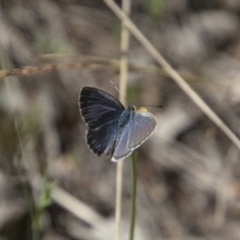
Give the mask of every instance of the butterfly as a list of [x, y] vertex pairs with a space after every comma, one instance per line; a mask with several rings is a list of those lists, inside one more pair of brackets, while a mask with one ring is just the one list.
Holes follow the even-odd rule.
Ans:
[[157, 124], [155, 117], [144, 108], [137, 109], [133, 104], [125, 108], [120, 101], [111, 95], [104, 91], [93, 87], [84, 87], [80, 90], [79, 103], [79, 107], [81, 116], [87, 127], [86, 136], [86, 142], [91, 151], [95, 154], [99, 156], [104, 153], [111, 161], [116, 162], [129, 156], [133, 150], [139, 147], [144, 141], [148, 139], [153, 132]]

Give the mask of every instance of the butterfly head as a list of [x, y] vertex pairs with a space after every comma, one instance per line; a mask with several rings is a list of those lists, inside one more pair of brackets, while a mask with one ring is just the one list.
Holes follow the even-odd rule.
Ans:
[[134, 111], [135, 112], [137, 110], [135, 106], [132, 104], [130, 104], [127, 108], [127, 110]]

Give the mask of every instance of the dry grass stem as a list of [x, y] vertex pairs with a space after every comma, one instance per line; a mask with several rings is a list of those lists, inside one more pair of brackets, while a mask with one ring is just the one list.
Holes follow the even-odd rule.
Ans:
[[[121, 40], [121, 52], [122, 54], [120, 62], [120, 93], [119, 98], [122, 103], [125, 104], [126, 91], [127, 87], [128, 69], [128, 63], [127, 54], [129, 46], [129, 32], [124, 23], [122, 23]], [[116, 184], [116, 204], [115, 217], [116, 225], [115, 240], [119, 240], [120, 239], [121, 219], [121, 213], [122, 195], [122, 191], [123, 171], [123, 167], [124, 163], [125, 162], [121, 161], [117, 163]], [[122, 8], [124, 12], [128, 15], [130, 14], [131, 1], [129, 0], [124, 0], [122, 3]]]
[[[44, 61], [48, 60], [55, 61], [59, 61], [56, 63], [48, 63], [37, 66], [24, 66], [20, 68], [17, 68], [9, 70], [0, 70], [0, 78], [3, 78], [11, 76], [24, 76], [48, 72], [56, 70], [73, 69], [90, 69], [90, 70], [107, 68], [111, 67], [114, 70], [120, 71], [121, 60], [115, 59], [111, 59], [100, 57], [85, 55], [72, 55], [50, 54], [40, 55], [39, 59]], [[152, 74], [157, 74], [162, 77], [171, 77], [165, 70], [153, 65], [149, 64], [139, 64], [128, 61], [128, 70], [131, 71], [147, 73]], [[210, 82], [204, 78], [188, 73], [181, 72], [179, 73], [188, 83], [199, 83], [206, 84], [207, 86], [211, 85], [215, 86], [216, 85], [224, 84], [225, 83], [220, 83], [214, 80]], [[125, 99], [120, 100], [124, 103]], [[58, 62], [62, 60], [64, 62]]]

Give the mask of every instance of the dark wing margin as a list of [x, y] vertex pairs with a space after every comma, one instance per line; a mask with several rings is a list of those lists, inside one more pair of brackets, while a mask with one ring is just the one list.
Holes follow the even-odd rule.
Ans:
[[114, 121], [117, 119], [124, 109], [124, 107], [121, 103], [121, 102], [106, 92], [96, 88], [90, 87], [83, 87], [80, 91], [79, 101], [79, 105], [80, 113], [84, 122], [85, 122], [88, 128], [92, 130], [95, 130], [99, 128], [108, 122]]
[[128, 146], [130, 149], [134, 149], [140, 146], [153, 132], [157, 124], [155, 117], [150, 113], [146, 111], [135, 111], [132, 118], [129, 124], [130, 130], [130, 134]]

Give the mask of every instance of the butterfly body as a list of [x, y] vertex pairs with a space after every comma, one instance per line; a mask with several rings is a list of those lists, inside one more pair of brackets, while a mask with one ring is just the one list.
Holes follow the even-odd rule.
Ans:
[[131, 154], [133, 150], [141, 145], [153, 132], [156, 126], [156, 121], [153, 115], [144, 109], [137, 110], [132, 104], [126, 108], [115, 98], [106, 92], [96, 88], [88, 87], [83, 87], [80, 91], [79, 102], [80, 113], [84, 122], [87, 124], [86, 141], [91, 151], [99, 156], [104, 153], [114, 162], [125, 158]]
[[132, 106], [128, 106], [130, 107], [126, 107], [128, 108], [124, 110], [123, 111], [120, 116], [118, 122], [119, 129], [120, 128], [124, 128], [128, 123], [132, 117], [133, 115], [134, 108]]

